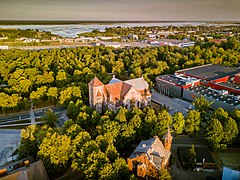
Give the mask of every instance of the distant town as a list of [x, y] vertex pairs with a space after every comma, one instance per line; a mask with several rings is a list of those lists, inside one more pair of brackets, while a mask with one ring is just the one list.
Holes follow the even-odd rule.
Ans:
[[80, 32], [77, 37], [64, 37], [48, 31], [29, 29], [0, 28], [0, 135], [0, 179], [70, 179], [130, 179], [193, 180], [219, 179], [226, 180], [240, 178], [240, 32], [239, 25], [227, 24], [213, 25], [154, 26], [124, 27], [106, 27], [104, 31], [94, 29], [90, 32]]

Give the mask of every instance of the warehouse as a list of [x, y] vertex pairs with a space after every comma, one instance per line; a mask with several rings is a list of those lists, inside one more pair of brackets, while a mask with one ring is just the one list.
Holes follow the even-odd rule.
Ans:
[[165, 95], [172, 97], [177, 97], [183, 98], [187, 100], [192, 101], [197, 97], [203, 96], [210, 101], [213, 101], [212, 108], [215, 109], [221, 107], [228, 111], [236, 109], [240, 109], [240, 75], [240, 69], [235, 67], [229, 67], [210, 64], [176, 71], [174, 75], [166, 75], [160, 76], [156, 78], [156, 86], [159, 92]]

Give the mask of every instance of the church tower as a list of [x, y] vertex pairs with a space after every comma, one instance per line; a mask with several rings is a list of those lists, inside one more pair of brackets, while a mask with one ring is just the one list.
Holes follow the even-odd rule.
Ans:
[[103, 90], [104, 84], [96, 77], [90, 81], [88, 85], [89, 87], [89, 103], [91, 107], [95, 109], [100, 113], [102, 112], [102, 108], [104, 99], [103, 98]]
[[169, 152], [171, 149], [172, 141], [173, 137], [171, 135], [170, 128], [168, 128], [168, 132], [165, 134], [163, 138], [164, 138], [164, 142], [165, 150], [166, 148]]

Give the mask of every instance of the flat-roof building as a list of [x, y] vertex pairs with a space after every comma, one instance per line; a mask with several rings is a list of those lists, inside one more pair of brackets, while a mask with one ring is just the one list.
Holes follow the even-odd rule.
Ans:
[[156, 78], [156, 85], [159, 91], [163, 94], [173, 97], [181, 97], [190, 101], [193, 101], [197, 97], [203, 96], [210, 101], [213, 101], [212, 108], [215, 109], [221, 107], [229, 111], [236, 109], [240, 109], [240, 83], [240, 77], [238, 80], [240, 69], [235, 67], [229, 67], [218, 65], [210, 64], [176, 71], [174, 75], [166, 75], [160, 76]]

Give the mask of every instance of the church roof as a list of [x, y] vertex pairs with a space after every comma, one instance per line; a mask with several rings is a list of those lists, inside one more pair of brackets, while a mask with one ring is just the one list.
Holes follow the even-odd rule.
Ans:
[[135, 89], [140, 91], [141, 90], [148, 89], [148, 84], [143, 78], [143, 77], [139, 78], [138, 78], [124, 81], [124, 82], [129, 84], [133, 86]]
[[145, 141], [141, 141], [140, 143], [131, 155], [130, 158], [134, 158], [143, 154], [145, 154], [148, 159], [159, 169], [161, 168], [161, 164], [163, 160], [163, 158], [168, 159], [169, 159], [171, 152], [166, 149], [165, 148], [160, 139], [157, 136], [153, 138]]
[[109, 84], [117, 83], [118, 82], [122, 82], [122, 81], [116, 78], [115, 79], [115, 74], [111, 80], [110, 80]]
[[104, 85], [95, 75], [95, 79], [94, 77], [89, 83], [89, 86], [94, 87], [103, 86]]
[[173, 138], [170, 131], [170, 128], [168, 128], [168, 130], [167, 134], [165, 134], [163, 138], [166, 140], [172, 140]]

